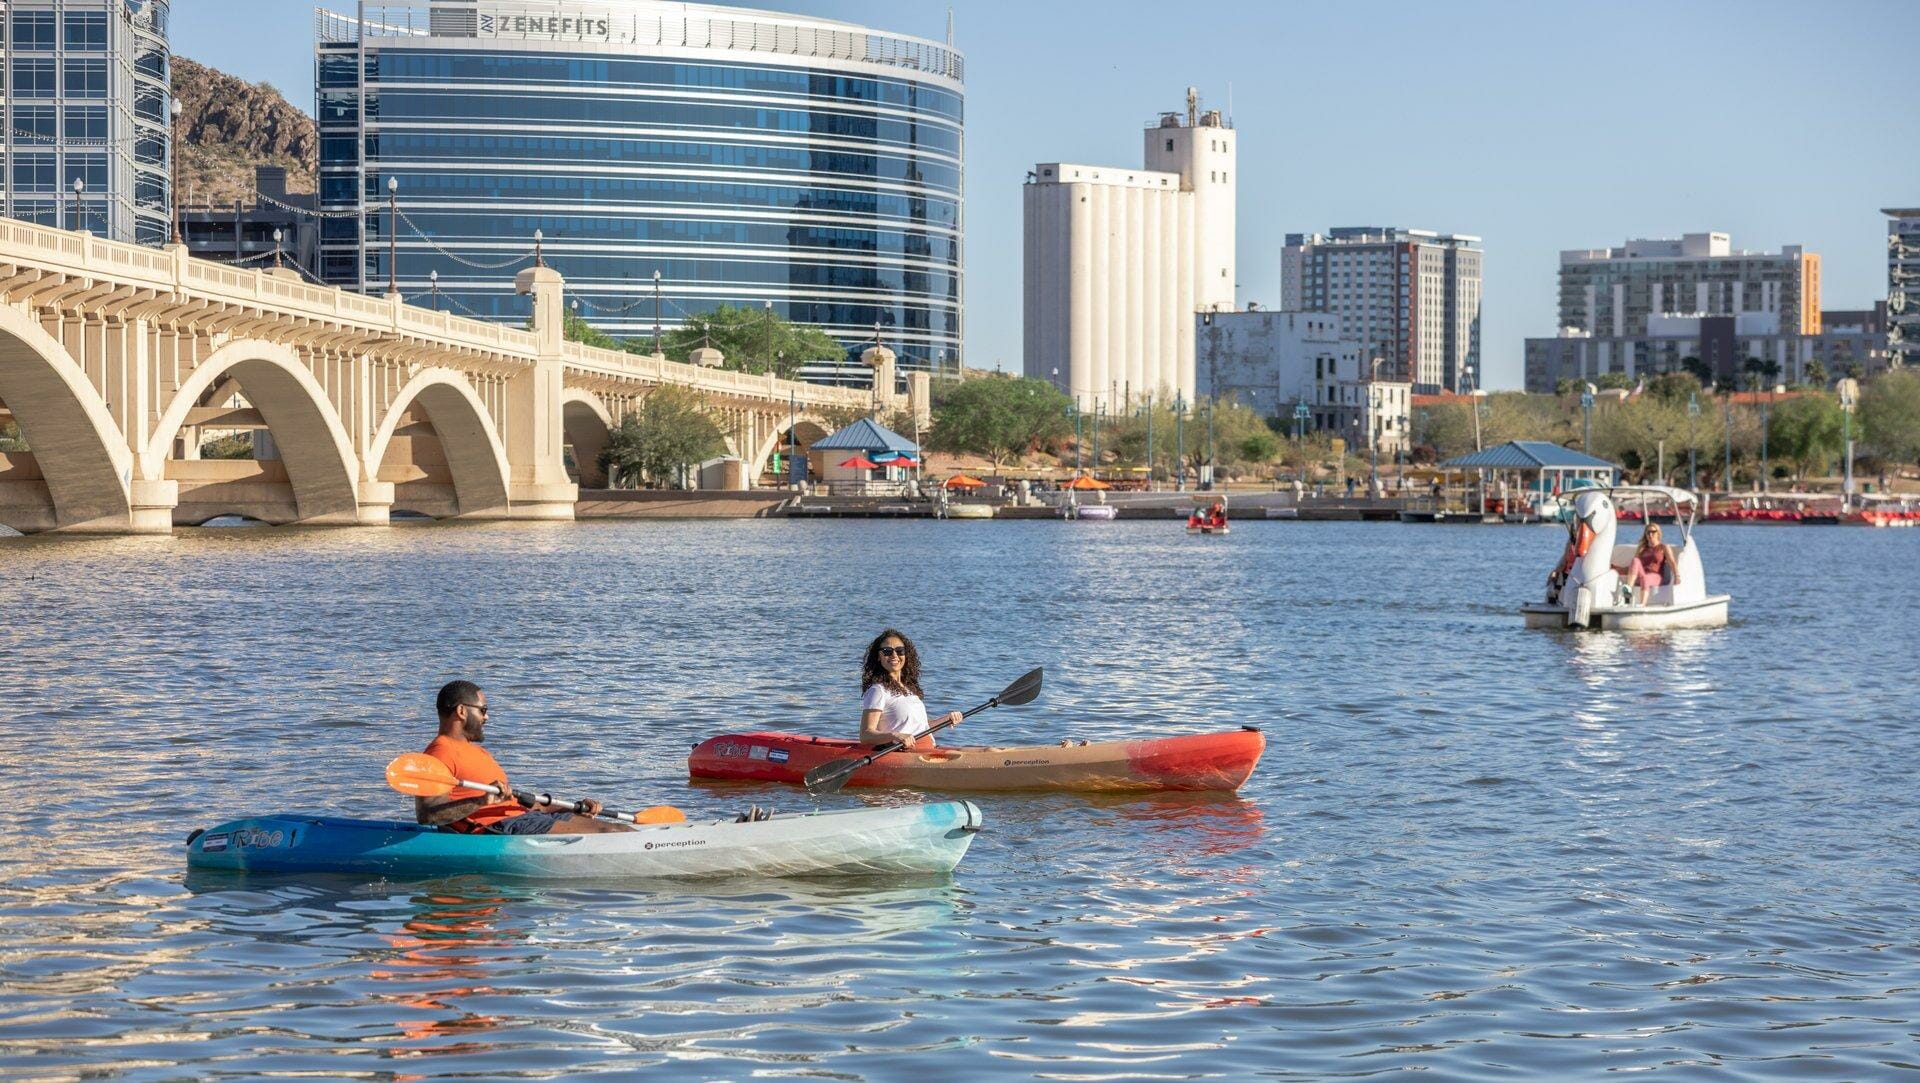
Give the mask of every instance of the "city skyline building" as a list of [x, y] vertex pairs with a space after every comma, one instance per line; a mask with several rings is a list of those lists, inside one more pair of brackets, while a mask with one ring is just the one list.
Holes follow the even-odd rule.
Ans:
[[1920, 207], [1882, 209], [1889, 218], [1888, 226], [1886, 343], [1892, 365], [1899, 366], [1920, 360]]
[[168, 0], [12, 0], [0, 9], [0, 88], [4, 88], [4, 139], [0, 146], [5, 165], [4, 215], [43, 225], [85, 230], [110, 239], [159, 247], [171, 238], [171, 165]]
[[1083, 409], [1123, 410], [1151, 395], [1193, 401], [1196, 391], [1193, 314], [1233, 309], [1235, 282], [1235, 131], [1218, 110], [1202, 110], [1197, 89], [1188, 88], [1185, 112], [1166, 112], [1143, 133], [1142, 167], [1132, 168], [1041, 161], [1028, 175], [1023, 191], [1023, 363], [1025, 375], [1053, 382]]
[[1281, 266], [1283, 309], [1337, 313], [1347, 334], [1372, 355], [1384, 358], [1391, 378], [1411, 383], [1416, 393], [1466, 390], [1480, 385], [1483, 252], [1480, 237], [1397, 227], [1336, 227], [1327, 234], [1287, 233]]
[[1246, 311], [1200, 313], [1196, 317], [1198, 391], [1203, 398], [1230, 398], [1272, 420], [1283, 432], [1322, 432], [1342, 438], [1358, 449], [1373, 448], [1387, 455], [1409, 449], [1411, 385], [1404, 381], [1380, 378], [1386, 359], [1376, 368], [1376, 358], [1343, 334], [1342, 318], [1332, 313], [1264, 310], [1250, 305]]
[[322, 230], [319, 273], [330, 284], [418, 299], [433, 287], [454, 311], [506, 323], [527, 318], [509, 268], [525, 266], [534, 251], [565, 276], [580, 317], [612, 336], [643, 341], [723, 304], [820, 326], [855, 355], [880, 334], [907, 370], [951, 369], [962, 363], [963, 59], [950, 45], [809, 16], [654, 0], [388, 0], [348, 14], [317, 12], [316, 55]]
[[1525, 339], [1525, 391], [1554, 394], [1563, 379], [1590, 382], [1607, 373], [1617, 373], [1636, 381], [1664, 373], [1684, 371], [1688, 358], [1704, 363], [1716, 381], [1746, 386], [1749, 361], [1772, 367], [1769, 383], [1790, 385], [1809, 382], [1817, 362], [1829, 382], [1857, 369], [1864, 376], [1885, 370], [1890, 362], [1887, 346], [1887, 304], [1881, 301], [1869, 310], [1822, 310], [1821, 333], [1815, 335], [1780, 333], [1768, 313], [1734, 315], [1667, 314], [1648, 317], [1646, 334], [1632, 336], [1590, 336], [1576, 329], [1564, 329], [1559, 336]]

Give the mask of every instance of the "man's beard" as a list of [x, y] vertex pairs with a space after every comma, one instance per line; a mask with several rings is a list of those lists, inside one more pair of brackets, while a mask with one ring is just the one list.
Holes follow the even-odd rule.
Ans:
[[478, 723], [468, 723], [466, 739], [474, 743], [484, 743], [484, 734], [485, 722]]

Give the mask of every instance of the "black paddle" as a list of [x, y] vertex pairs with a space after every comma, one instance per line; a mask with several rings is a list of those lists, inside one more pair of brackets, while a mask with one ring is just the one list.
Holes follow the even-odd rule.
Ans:
[[[825, 794], [839, 791], [854, 773], [885, 755], [908, 747], [908, 742], [897, 741], [880, 747], [863, 756], [833, 760], [815, 767], [804, 775], [804, 786], [810, 794]], [[993, 707], [1023, 705], [1037, 698], [1042, 686], [1043, 668], [1035, 668], [1018, 679], [989, 701], [963, 713], [962, 719]], [[925, 731], [930, 734], [954, 724], [942, 721]]]

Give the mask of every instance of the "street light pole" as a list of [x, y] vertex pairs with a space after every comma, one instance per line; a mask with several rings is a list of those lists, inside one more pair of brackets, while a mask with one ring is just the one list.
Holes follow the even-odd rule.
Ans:
[[[774, 363], [772, 342], [773, 338], [773, 302], [769, 299], [762, 302], [766, 328], [764, 356], [771, 372]], [[893, 387], [884, 388], [886, 396], [890, 396], [895, 392]]]
[[661, 354], [662, 300], [662, 273], [657, 267], [652, 273], [655, 297], [655, 315], [653, 341], [653, 352], [656, 356]]
[[82, 210], [81, 197], [85, 187], [84, 178], [76, 177], [71, 184], [74, 195], [72, 221], [70, 228], [75, 231], [84, 231], [84, 221], [82, 217]]
[[1175, 472], [1175, 492], [1184, 491], [1184, 439], [1183, 428], [1185, 404], [1182, 393], [1177, 392], [1174, 410], [1176, 429]]
[[183, 105], [177, 96], [169, 99], [169, 122], [170, 136], [168, 146], [170, 174], [169, 191], [173, 206], [173, 245], [183, 244], [183, 218], [184, 212], [179, 196], [178, 178], [179, 174], [177, 148], [181, 141], [179, 133], [171, 131], [177, 124]]
[[1581, 393], [1580, 402], [1583, 413], [1583, 452], [1591, 455], [1591, 415], [1594, 402], [1595, 386], [1588, 382]]
[[1839, 400], [1843, 414], [1843, 437], [1845, 453], [1843, 481], [1843, 513], [1851, 511], [1854, 488], [1854, 444], [1851, 434], [1851, 417], [1857, 405], [1858, 383], [1851, 376], [1838, 381]]
[[397, 293], [397, 177], [388, 177], [389, 203], [389, 293]]
[[1691, 394], [1687, 410], [1689, 419], [1689, 473], [1690, 477], [1689, 490], [1697, 493], [1699, 487], [1697, 469], [1695, 429], [1700, 410], [1696, 394]]
[[1153, 394], [1150, 390], [1146, 396], [1146, 460], [1148, 491], [1157, 491], [1153, 470], [1155, 455], [1155, 449], [1153, 429], [1154, 416], [1153, 411]]

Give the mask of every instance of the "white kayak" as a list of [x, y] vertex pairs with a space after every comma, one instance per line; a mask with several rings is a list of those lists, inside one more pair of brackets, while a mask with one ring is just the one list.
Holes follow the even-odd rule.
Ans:
[[641, 826], [630, 832], [587, 835], [465, 834], [406, 822], [355, 820], [303, 815], [272, 815], [229, 822], [188, 837], [188, 865], [192, 869], [266, 873], [341, 873], [400, 878], [470, 875], [540, 879], [662, 879], [947, 873], [957, 866], [983, 822], [981, 810], [968, 801], [775, 816], [746, 824], [724, 820]]

